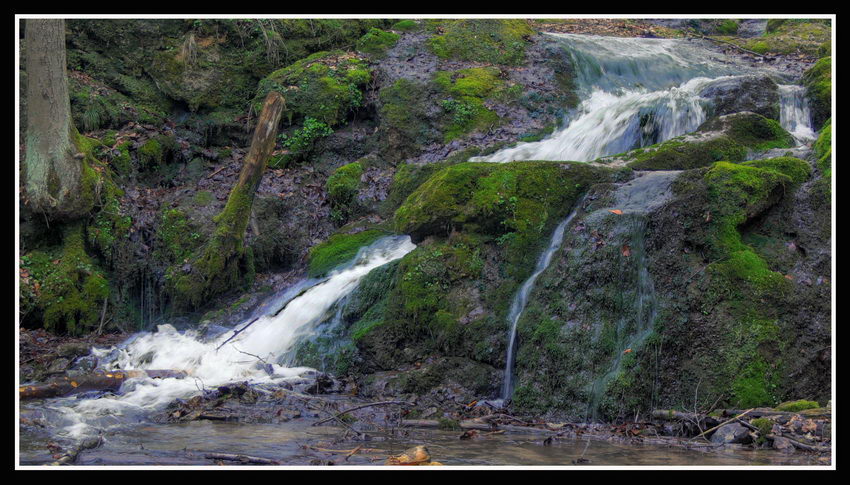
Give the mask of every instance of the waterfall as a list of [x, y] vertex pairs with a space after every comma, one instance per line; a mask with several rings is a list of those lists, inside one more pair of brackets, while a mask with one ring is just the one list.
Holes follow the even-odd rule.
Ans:
[[706, 120], [709, 101], [700, 96], [700, 92], [710, 83], [717, 79], [695, 78], [681, 85], [658, 91], [647, 92], [643, 90], [624, 91], [619, 96], [600, 89], [594, 90], [588, 99], [584, 100], [579, 107], [580, 114], [564, 129], [541, 141], [522, 144], [499, 151], [487, 157], [475, 157], [470, 161], [505, 162], [520, 160], [554, 160], [591, 161], [601, 157], [624, 152], [634, 148], [655, 144], [695, 130]]
[[796, 85], [779, 85], [780, 101], [780, 122], [783, 128], [787, 130], [795, 139], [799, 144], [806, 144], [815, 140], [817, 136], [812, 127], [810, 111], [807, 100], [805, 96], [805, 87]]
[[[118, 416], [140, 416], [163, 408], [175, 399], [188, 397], [201, 389], [241, 380], [263, 383], [296, 379], [313, 369], [293, 366], [290, 352], [297, 339], [310, 335], [329, 317], [335, 304], [350, 294], [371, 270], [404, 256], [416, 247], [407, 236], [389, 236], [381, 239], [362, 249], [348, 265], [338, 268], [322, 281], [312, 280], [310, 286], [300, 285], [296, 296], [290, 291], [288, 301], [279, 312], [265, 314], [234, 338], [230, 331], [209, 339], [203, 338], [197, 330], [179, 331], [170, 325], [160, 325], [157, 332], [136, 334], [119, 346], [107, 349], [98, 349], [93, 352], [107, 369], [172, 369], [185, 371], [189, 376], [182, 379], [133, 379], [125, 383], [119, 397], [79, 400], [72, 398], [59, 399], [46, 405], [65, 417], [58, 422], [70, 436], [81, 436], [94, 424], [103, 426], [108, 425]], [[247, 321], [236, 328], [243, 328]]]
[[505, 162], [522, 160], [592, 161], [599, 158], [658, 143], [694, 131], [705, 121], [712, 101], [700, 94], [712, 84], [745, 74], [767, 73], [778, 74], [763, 68], [754, 68], [730, 59], [714, 59], [715, 54], [697, 42], [679, 39], [622, 38], [565, 34], [549, 34], [567, 53], [572, 62], [577, 94], [582, 101], [566, 121], [564, 128], [537, 142], [521, 143], [488, 156], [474, 157], [469, 161], [488, 162]]
[[529, 296], [534, 286], [536, 280], [549, 265], [554, 254], [561, 246], [566, 228], [570, 224], [584, 199], [580, 199], [571, 212], [556, 228], [545, 251], [539, 256], [534, 272], [523, 284], [514, 296], [507, 317], [509, 324], [508, 345], [501, 398], [504, 400], [510, 397], [512, 392], [516, 345], [515, 341], [517, 324], [528, 301]]

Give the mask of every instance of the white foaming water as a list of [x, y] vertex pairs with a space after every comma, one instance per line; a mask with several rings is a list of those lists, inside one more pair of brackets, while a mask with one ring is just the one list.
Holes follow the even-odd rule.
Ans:
[[808, 104], [805, 95], [805, 87], [796, 85], [779, 85], [780, 101], [780, 123], [799, 143], [804, 144], [814, 141], [817, 137], [811, 125], [811, 116]]
[[474, 157], [470, 161], [491, 162], [507, 162], [519, 160], [554, 160], [591, 161], [601, 157], [624, 152], [634, 148], [651, 145], [695, 130], [706, 120], [709, 101], [699, 95], [707, 85], [728, 77], [713, 79], [701, 77], [672, 88], [649, 92], [645, 90], [625, 91], [618, 96], [597, 88], [579, 107], [580, 114], [564, 129], [541, 141], [521, 144], [515, 147], [502, 150], [486, 157]]
[[[95, 399], [64, 398], [50, 401], [46, 406], [62, 415], [56, 424], [62, 428], [61, 434], [78, 437], [92, 431], [92, 427], [102, 428], [125, 421], [128, 416], [140, 416], [162, 409], [175, 399], [191, 396], [200, 390], [236, 381], [248, 381], [259, 383], [291, 380], [313, 370], [305, 367], [292, 367], [288, 353], [298, 337], [308, 336], [329, 316], [329, 312], [335, 303], [349, 294], [371, 270], [404, 256], [416, 247], [407, 236], [393, 236], [384, 238], [361, 250], [352, 263], [331, 273], [328, 278], [314, 285], [293, 299], [276, 315], [262, 316], [248, 328], [217, 350], [233, 333], [227, 332], [207, 341], [195, 330], [180, 332], [170, 325], [160, 325], [157, 332], [138, 334], [116, 348], [98, 350], [94, 353], [101, 359], [111, 359], [105, 366], [112, 369], [167, 369], [184, 371], [190, 375], [182, 379], [172, 378], [162, 379], [136, 378], [126, 381], [118, 396]], [[261, 365], [256, 356], [271, 364], [271, 368]]]

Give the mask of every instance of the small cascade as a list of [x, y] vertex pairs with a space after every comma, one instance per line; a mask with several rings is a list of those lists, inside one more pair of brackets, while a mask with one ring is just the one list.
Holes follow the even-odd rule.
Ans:
[[571, 213], [556, 227], [550, 240], [549, 246], [540, 256], [537, 262], [534, 273], [525, 281], [513, 298], [507, 317], [510, 326], [503, 386], [501, 396], [502, 400], [509, 399], [513, 389], [513, 371], [515, 362], [516, 342], [516, 326], [525, 307], [536, 280], [540, 275], [550, 264], [553, 256], [560, 247], [563, 241], [565, 231], [581, 206], [583, 199], [579, 199]]
[[296, 380], [313, 369], [292, 366], [292, 351], [296, 342], [315, 333], [318, 328], [371, 270], [400, 258], [416, 248], [408, 236], [392, 236], [383, 238], [360, 250], [357, 256], [347, 265], [337, 269], [323, 280], [308, 280], [287, 291], [282, 297], [273, 299], [268, 309], [283, 308], [263, 314], [248, 327], [249, 319], [234, 328], [242, 330], [237, 336], [228, 330], [209, 339], [198, 330], [179, 331], [170, 325], [160, 325], [157, 332], [136, 334], [118, 347], [93, 351], [105, 369], [172, 369], [186, 372], [189, 377], [160, 379], [140, 378], [126, 381], [120, 395], [110, 398], [88, 399], [63, 398], [51, 400], [46, 406], [59, 413], [54, 423], [62, 429], [61, 433], [74, 437], [85, 435], [93, 426], [102, 428], [159, 410], [175, 399], [187, 397], [203, 389], [239, 380], [246, 380], [258, 383]]
[[793, 85], [779, 85], [780, 101], [780, 120], [781, 126], [789, 132], [799, 144], [808, 144], [815, 140], [817, 136], [812, 127], [811, 116], [807, 100], [805, 95], [806, 91], [803, 86]]
[[601, 90], [595, 90], [579, 107], [580, 114], [564, 129], [541, 141], [526, 143], [499, 151], [487, 157], [475, 157], [470, 161], [491, 162], [508, 162], [518, 160], [552, 160], [591, 161], [601, 157], [624, 152], [631, 149], [655, 144], [695, 130], [706, 120], [709, 101], [700, 96], [700, 92], [715, 79], [696, 78], [681, 85], [658, 91], [633, 90], [617, 95]]

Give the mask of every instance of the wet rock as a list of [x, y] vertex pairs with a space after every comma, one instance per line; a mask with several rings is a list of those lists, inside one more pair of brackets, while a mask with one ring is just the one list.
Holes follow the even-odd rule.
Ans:
[[71, 342], [69, 343], [62, 344], [57, 347], [57, 354], [62, 357], [69, 357], [69, 358], [82, 356], [86, 355], [90, 353], [90, 348], [89, 344], [80, 342]]
[[736, 443], [744, 443], [750, 440], [749, 430], [740, 424], [736, 423], [731, 423], [722, 426], [712, 434], [711, 439], [713, 443], [725, 444]]
[[69, 367], [71, 362], [69, 359], [62, 357], [56, 359], [52, 362], [48, 368], [48, 373], [62, 373], [66, 371]]
[[773, 80], [766, 76], [737, 76], [713, 82], [707, 86], [700, 92], [700, 96], [714, 100], [714, 115], [718, 116], [745, 111], [750, 111], [775, 120], [779, 119], [779, 107], [780, 99], [778, 85]]
[[790, 440], [786, 438], [782, 437], [775, 437], [773, 441], [773, 448], [783, 453], [794, 453], [794, 447]]
[[86, 373], [91, 372], [97, 367], [98, 361], [97, 357], [93, 356], [84, 356], [76, 359], [71, 367], [74, 369]]

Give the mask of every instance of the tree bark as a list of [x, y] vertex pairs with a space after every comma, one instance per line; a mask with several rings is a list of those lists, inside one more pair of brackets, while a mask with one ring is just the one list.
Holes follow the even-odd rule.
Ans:
[[66, 71], [65, 36], [65, 24], [63, 19], [26, 19], [27, 120], [25, 169], [26, 197], [31, 209], [45, 213], [52, 218], [77, 218], [92, 209], [93, 199], [84, 186], [84, 158], [79, 156], [78, 133], [72, 122]]
[[180, 277], [175, 286], [175, 305], [184, 309], [194, 310], [211, 298], [245, 284], [253, 277], [253, 257], [244, 250], [243, 241], [250, 217], [255, 194], [275, 145], [277, 130], [285, 105], [283, 96], [273, 91], [267, 95], [257, 123], [250, 148], [237, 181], [231, 191], [224, 209], [214, 218], [216, 228], [211, 238], [192, 265], [191, 272]]

